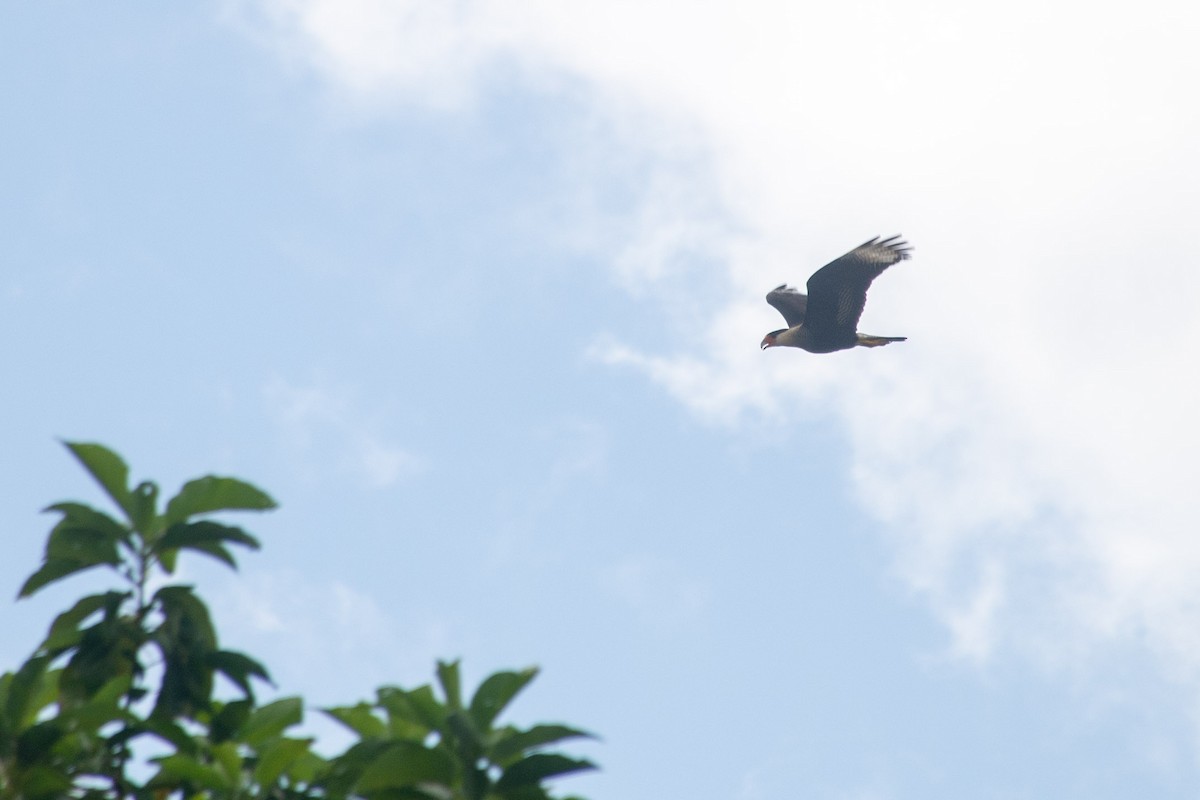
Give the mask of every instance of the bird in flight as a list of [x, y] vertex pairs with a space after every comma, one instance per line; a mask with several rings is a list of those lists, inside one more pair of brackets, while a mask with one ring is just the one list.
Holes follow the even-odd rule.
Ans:
[[871, 239], [816, 271], [807, 282], [808, 296], [785, 284], [775, 288], [766, 297], [767, 302], [782, 314], [789, 327], [767, 333], [760, 345], [761, 349], [777, 346], [797, 347], [812, 353], [828, 353], [860, 346], [875, 347], [906, 340], [906, 337], [886, 337], [857, 333], [857, 324], [865, 306], [867, 291], [872, 281], [890, 266], [910, 257], [912, 248], [897, 235], [884, 239]]

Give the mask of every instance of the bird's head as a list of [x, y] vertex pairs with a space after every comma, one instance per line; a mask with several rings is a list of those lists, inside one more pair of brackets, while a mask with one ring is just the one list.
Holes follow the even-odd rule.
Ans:
[[769, 333], [765, 336], [760, 344], [760, 349], [763, 350], [773, 346], [777, 346], [777, 339], [778, 335], [784, 333], [788, 329], [780, 329]]

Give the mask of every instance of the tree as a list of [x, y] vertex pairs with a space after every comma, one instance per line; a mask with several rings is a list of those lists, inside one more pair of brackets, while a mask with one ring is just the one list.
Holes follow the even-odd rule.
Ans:
[[[277, 505], [265, 492], [241, 480], [210, 475], [190, 481], [160, 508], [158, 487], [150, 481], [129, 487], [129, 468], [118, 454], [98, 444], [66, 443], [68, 449], [116, 505], [119, 517], [78, 502], [59, 502], [45, 509], [60, 516], [47, 539], [43, 563], [23, 584], [18, 597], [27, 597], [54, 582], [88, 570], [107, 568], [116, 575], [117, 588], [83, 597], [56, 617], [40, 646], [17, 670], [0, 675], [0, 800], [135, 798], [141, 800], [238, 798], [404, 800], [554, 800], [546, 780], [593, 767], [590, 762], [545, 749], [562, 741], [591, 734], [562, 724], [541, 724], [525, 729], [496, 723], [500, 714], [537, 673], [536, 668], [494, 673], [465, 701], [457, 662], [438, 662], [435, 686], [378, 688], [372, 701], [321, 710], [351, 730], [358, 739], [341, 754], [322, 757], [298, 728], [305, 714], [302, 697], [288, 697], [259, 705], [254, 689], [271, 680], [265, 666], [245, 653], [222, 649], [206, 604], [191, 586], [168, 583], [183, 552], [204, 554], [236, 569], [235, 549], [259, 550], [259, 541], [243, 529], [211, 518], [219, 512], [273, 510]], [[220, 674], [236, 689], [236, 696], [222, 699], [214, 690]]]

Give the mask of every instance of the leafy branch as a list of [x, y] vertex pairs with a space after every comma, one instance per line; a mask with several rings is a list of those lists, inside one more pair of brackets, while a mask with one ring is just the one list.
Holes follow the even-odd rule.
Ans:
[[[117, 517], [79, 502], [60, 502], [45, 509], [60, 516], [49, 534], [41, 566], [21, 585], [20, 598], [73, 575], [102, 567], [116, 573], [118, 587], [82, 597], [56, 617], [43, 641], [23, 666], [0, 676], [0, 800], [208, 798], [414, 800], [554, 800], [544, 781], [595, 767], [588, 761], [544, 751], [549, 745], [590, 734], [565, 725], [495, 726], [497, 717], [538, 672], [534, 668], [490, 675], [464, 705], [457, 662], [438, 662], [437, 675], [441, 698], [427, 685], [411, 690], [382, 686], [373, 702], [323, 710], [359, 737], [344, 753], [328, 758], [315, 753], [311, 737], [289, 735], [303, 720], [303, 699], [289, 696], [261, 706], [254, 695], [254, 682], [271, 682], [265, 666], [243, 652], [221, 649], [208, 607], [190, 585], [167, 583], [184, 551], [203, 554], [236, 569], [236, 549], [257, 550], [260, 542], [244, 530], [209, 517], [229, 511], [269, 511], [277, 506], [265, 492], [239, 479], [209, 475], [188, 482], [160, 508], [158, 486], [148, 480], [130, 488], [128, 467], [118, 454], [98, 444], [65, 442], [66, 447], [119, 509]], [[241, 694], [232, 700], [214, 696], [215, 677], [222, 674]], [[138, 763], [137, 752], [153, 747], [165, 752]]]

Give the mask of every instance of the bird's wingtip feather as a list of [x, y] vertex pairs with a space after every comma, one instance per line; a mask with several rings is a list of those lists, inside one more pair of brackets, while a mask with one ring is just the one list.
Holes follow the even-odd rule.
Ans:
[[901, 259], [908, 259], [915, 248], [902, 238], [902, 234], [896, 234], [889, 237], [879, 240], [878, 244], [885, 246], [889, 249], [898, 254]]

